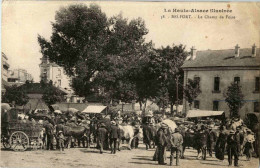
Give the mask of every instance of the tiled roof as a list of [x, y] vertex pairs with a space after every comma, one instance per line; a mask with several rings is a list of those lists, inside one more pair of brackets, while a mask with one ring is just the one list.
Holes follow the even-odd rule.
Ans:
[[[48, 88], [46, 87], [50, 87], [46, 84], [47, 85], [41, 85], [41, 83], [27, 83], [29, 84], [24, 84], [20, 86], [21, 89], [28, 94], [42, 94], [46, 91], [44, 90]], [[65, 95], [66, 93], [58, 88], [54, 86], [50, 86], [52, 87], [59, 90], [61, 92]]]
[[[59, 108], [59, 110], [63, 111], [67, 111], [69, 107], [70, 108], [74, 108], [80, 111], [83, 111], [88, 105], [92, 105], [94, 104], [86, 103], [71, 103], [61, 102], [63, 103], [58, 103], [54, 104], [54, 106], [58, 106]], [[95, 105], [97, 105], [96, 103]], [[98, 105], [100, 105], [99, 103]]]
[[38, 109], [45, 109], [49, 110], [49, 109], [48, 107], [42, 99], [34, 98], [30, 98], [28, 103], [24, 106], [25, 109], [29, 109], [33, 110]]
[[246, 48], [244, 49], [240, 49], [240, 53], [239, 57], [235, 58], [235, 53], [234, 49], [220, 50], [213, 50], [197, 51], [196, 57], [194, 60], [190, 59], [191, 60], [186, 60], [183, 65], [182, 68], [186, 68], [207, 67], [246, 67], [251, 66], [255, 67], [256, 66], [260, 67], [260, 49], [258, 48], [256, 52], [256, 57], [251, 57], [252, 49], [250, 48]]

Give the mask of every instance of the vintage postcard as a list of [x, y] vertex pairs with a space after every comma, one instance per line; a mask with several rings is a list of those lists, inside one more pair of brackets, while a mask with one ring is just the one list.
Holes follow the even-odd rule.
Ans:
[[146, 2], [112, 1], [19, 1], [4, 0], [2, 4], [1, 33], [1, 136], [0, 167], [16, 168], [79, 167], [151, 167], [170, 166], [212, 168], [235, 166], [236, 167], [259, 168], [260, 79], [260, 2]]

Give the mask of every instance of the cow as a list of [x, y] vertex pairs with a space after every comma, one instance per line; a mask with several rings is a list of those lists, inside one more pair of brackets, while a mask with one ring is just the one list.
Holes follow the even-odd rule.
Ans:
[[[134, 126], [128, 125], [119, 125], [119, 127], [121, 135], [121, 140], [126, 140], [128, 141], [128, 149], [131, 150], [131, 145], [134, 138], [139, 137], [137, 138], [142, 138], [142, 132], [140, 128], [137, 128], [139, 129], [139, 133], [135, 135], [135, 130], [136, 128]], [[121, 141], [119, 141], [118, 144], [118, 149], [120, 152], [120, 149]]]
[[72, 138], [74, 138], [80, 140], [86, 140], [87, 144], [87, 148], [89, 145], [89, 137], [90, 131], [88, 127], [84, 126], [69, 126], [65, 125], [62, 130], [60, 127], [56, 127], [56, 132], [58, 133], [60, 130], [63, 131], [64, 136], [67, 137], [67, 142], [66, 140], [65, 146], [70, 147], [70, 142], [71, 144]]
[[185, 148], [187, 147], [191, 147], [196, 148], [197, 144], [197, 140], [195, 134], [193, 130], [188, 130], [186, 131], [182, 129], [180, 132], [181, 133], [183, 137], [183, 141], [181, 155], [182, 160], [184, 157]]

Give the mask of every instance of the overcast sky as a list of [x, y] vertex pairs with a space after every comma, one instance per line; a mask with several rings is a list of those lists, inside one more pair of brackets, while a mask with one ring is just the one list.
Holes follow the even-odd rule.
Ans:
[[[197, 50], [202, 50], [211, 49], [213, 50], [234, 48], [237, 43], [242, 48], [249, 48], [255, 43], [259, 48], [260, 22], [260, 6], [255, 3], [208, 3], [200, 2], [202, 3], [187, 2], [183, 3], [175, 2], [94, 2], [101, 7], [102, 11], [106, 13], [108, 17], [122, 13], [123, 17], [131, 19], [140, 17], [145, 20], [146, 26], [149, 30], [149, 34], [145, 37], [147, 41], [152, 40], [156, 47], [165, 46], [175, 44], [184, 44], [189, 51], [191, 46], [195, 46]], [[50, 23], [54, 21], [55, 13], [61, 6], [65, 7], [71, 4], [79, 3], [71, 1], [38, 1], [40, 2], [32, 1], [15, 2], [5, 1], [2, 5], [2, 51], [8, 56], [11, 69], [19, 68], [23, 68], [33, 75], [34, 81], [38, 82], [40, 73], [39, 66], [41, 56], [40, 49], [37, 40], [37, 35], [39, 34], [47, 38], [51, 37], [52, 28]], [[172, 14], [191, 14], [189, 13], [165, 13], [163, 9], [229, 9], [233, 11], [230, 15], [237, 17], [234, 19], [198, 19], [196, 15], [202, 15], [221, 16], [216, 13], [205, 13], [207, 14], [192, 13], [192, 19], [168, 18]], [[167, 19], [161, 19], [161, 15], [165, 15]], [[89, 5], [91, 2], [81, 2]], [[225, 17], [226, 14], [221, 14]]]

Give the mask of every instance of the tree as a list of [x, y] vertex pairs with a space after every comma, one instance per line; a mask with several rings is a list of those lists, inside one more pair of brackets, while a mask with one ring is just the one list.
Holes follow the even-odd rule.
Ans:
[[121, 99], [127, 101], [135, 97], [134, 90], [135, 92], [134, 85], [126, 76], [134, 60], [136, 61], [146, 53], [146, 44], [144, 38], [148, 31], [145, 27], [144, 21], [140, 18], [129, 21], [120, 15], [108, 18], [106, 16], [97, 5], [90, 5], [90, 7], [83, 5], [72, 5], [56, 12], [55, 23], [52, 23], [53, 30], [52, 35], [49, 41], [39, 35], [38, 40], [40, 45], [42, 54], [47, 57], [52, 61], [63, 67], [68, 75], [72, 77], [72, 83], [71, 85], [77, 95], [82, 96], [87, 96], [95, 93], [99, 90], [103, 90], [104, 97]]
[[14, 103], [21, 106], [27, 104], [29, 100], [29, 98], [24, 91], [15, 85], [11, 86], [6, 87], [6, 91], [2, 98], [2, 102], [7, 103], [9, 103], [16, 102]]
[[188, 101], [190, 108], [190, 110], [193, 102], [201, 92], [200, 87], [200, 80], [197, 78], [193, 79], [195, 80], [189, 79], [188, 78], [188, 82], [184, 89], [184, 97], [186, 101]]
[[51, 84], [46, 84], [42, 98], [47, 105], [50, 106], [55, 103], [64, 101], [64, 93], [62, 91], [55, 87], [50, 83]]
[[230, 117], [237, 116], [239, 112], [239, 109], [244, 105], [243, 101], [244, 95], [242, 93], [241, 86], [238, 84], [233, 82], [229, 87], [228, 87], [226, 92], [224, 92], [225, 100], [229, 107], [230, 111]]
[[[168, 91], [169, 102], [171, 106], [171, 111], [173, 114], [173, 106], [178, 100], [178, 105], [183, 96], [183, 87], [184, 73], [181, 67], [183, 64], [189, 52], [185, 51], [185, 46], [181, 44], [179, 45], [174, 45], [173, 43], [172, 47], [168, 46], [157, 50], [159, 52], [161, 60], [162, 71], [160, 76], [164, 76], [162, 83], [164, 84]], [[177, 81], [178, 83], [178, 98], [176, 94], [177, 92]]]
[[72, 77], [72, 86], [76, 94], [83, 96], [88, 94], [91, 92], [90, 79], [94, 77], [95, 73], [105, 68], [106, 59], [106, 55], [103, 53], [103, 49], [107, 42], [107, 38], [109, 29], [108, 21], [106, 16], [97, 5], [90, 5], [90, 7], [80, 4], [72, 5], [66, 8], [62, 8], [56, 12], [55, 21], [52, 25], [53, 31], [49, 41], [42, 37], [38, 35], [38, 41], [40, 45], [42, 54], [50, 59], [50, 61], [57, 63], [60, 66], [64, 67], [66, 74]]

